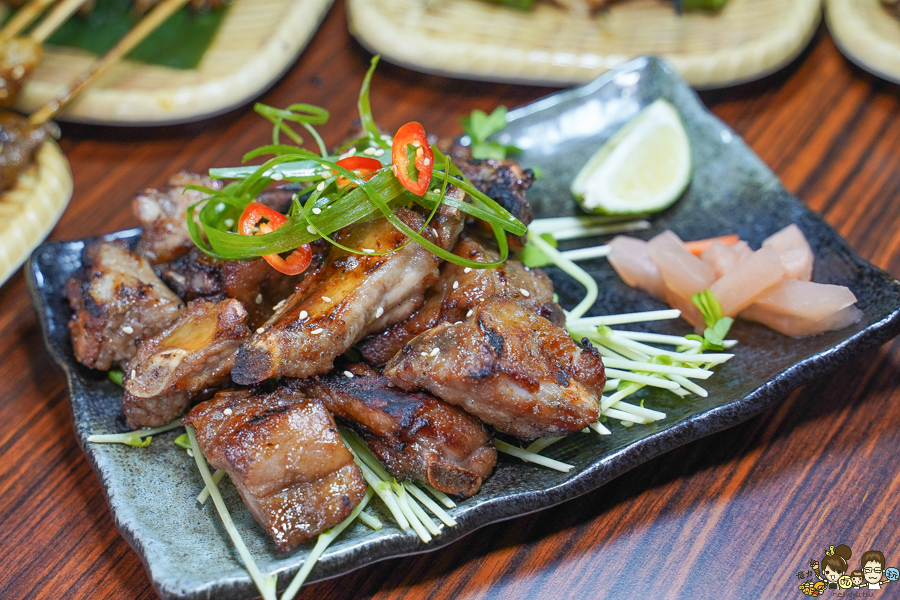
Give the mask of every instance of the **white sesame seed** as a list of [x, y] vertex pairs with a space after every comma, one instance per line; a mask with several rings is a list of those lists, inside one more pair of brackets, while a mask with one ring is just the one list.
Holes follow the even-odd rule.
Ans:
[[363, 152], [363, 154], [370, 156], [374, 155], [375, 153], [375, 148], [371, 147], [367, 147]]
[[470, 273], [472, 270], [472, 268], [470, 267], [465, 267], [464, 269], [464, 273]]
[[284, 177], [282, 173], [280, 172], [275, 172], [270, 175], [270, 178], [274, 181], [282, 181]]
[[354, 376], [355, 375], [351, 372], [346, 370], [344, 372], [343, 370], [343, 375], [347, 378], [353, 378]]
[[413, 147], [418, 148], [420, 148], [421, 145], [419, 141], [413, 141], [412, 143]]
[[316, 232], [315, 228], [311, 225], [308, 225], [307, 227], [307, 231], [310, 233], [315, 234]]
[[471, 309], [467, 312], [466, 316], [467, 318], [472, 316], [475, 310]]
[[423, 165], [428, 166], [426, 165], [430, 165], [431, 162], [430, 159], [426, 158], [423, 161]]
[[320, 208], [316, 207], [315, 207], [313, 208], [312, 209], [312, 213], [318, 215], [322, 212]]
[[322, 328], [318, 328], [312, 331], [311, 332], [312, 335], [316, 335], [320, 334], [325, 330]]
[[332, 301], [332, 299], [330, 297], [326, 296], [323, 295], [321, 298], [324, 302], [329, 303], [333, 302]]
[[308, 316], [308, 312], [304, 310], [298, 314], [299, 319], [303, 320], [307, 318]]
[[383, 307], [379, 307], [376, 311], [375, 316], [376, 318], [380, 318], [384, 313], [384, 309]]
[[264, 327], [260, 327], [256, 329], [256, 333], [259, 334], [263, 333], [265, 330], [265, 328]]
[[134, 333], [134, 329], [130, 325], [126, 325], [121, 328], [121, 331], [125, 333], [126, 334], [130, 334]]
[[394, 387], [394, 384], [392, 382], [388, 382], [387, 385], [387, 387]]
[[324, 191], [324, 190], [326, 186], [324, 181], [322, 182], [321, 182], [317, 185], [316, 189], [320, 192]]
[[458, 289], [459, 285], [459, 283], [458, 281], [454, 281], [452, 285], [452, 289]]
[[287, 299], [284, 299], [279, 302], [273, 307], [273, 310], [277, 311], [283, 308], [287, 301]]
[[458, 321], [453, 324], [455, 325], [459, 325], [463, 323], [463, 321]]
[[226, 408], [225, 410], [224, 408], [223, 414], [227, 415], [231, 415], [233, 414], [233, 410], [230, 408]]
[[355, 147], [351, 147], [348, 152], [347, 151], [348, 156], [353, 156], [356, 154], [357, 150], [357, 148]]
[[392, 137], [388, 135], [384, 134], [380, 135], [380, 137], [383, 141], [392, 142]]
[[432, 356], [436, 356], [439, 354], [440, 350], [439, 348], [435, 348], [431, 351], [430, 355]]
[[189, 448], [188, 447], [187, 452], [188, 456], [192, 458], [194, 457], [194, 455], [191, 449]]
[[261, 304], [263, 301], [263, 297], [261, 293], [258, 293], [255, 299], [255, 303], [257, 304]]
[[365, 248], [361, 248], [361, 251], [367, 254], [373, 254], [375, 251], [376, 250]]
[[527, 297], [526, 298], [530, 297], [530, 292], [529, 292], [523, 288], [520, 288], [519, 290], [523, 296]]
[[384, 155], [385, 151], [384, 149], [379, 148], [378, 150], [377, 148], [373, 155], [377, 157]]
[[134, 378], [136, 375], [136, 370], [132, 369], [130, 374], [130, 378]]
[[429, 355], [424, 351], [420, 353], [422, 357], [426, 357]]

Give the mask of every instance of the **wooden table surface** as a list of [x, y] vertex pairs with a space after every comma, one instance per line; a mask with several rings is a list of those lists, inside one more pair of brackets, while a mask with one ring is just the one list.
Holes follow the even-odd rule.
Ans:
[[[548, 510], [484, 528], [449, 547], [419, 556], [385, 561], [303, 589], [301, 598], [742, 598], [800, 597], [798, 574], [831, 545], [848, 544], [857, 556], [870, 548], [884, 551], [890, 567], [900, 563], [900, 343], [895, 342], [857, 357], [745, 423], [672, 451], [577, 499]], [[0, 574], [0, 598], [132, 599], [157, 597], [137, 556], [117, 533], [100, 488], [74, 437], [64, 379], [46, 356], [21, 271], [0, 289]], [[783, 71], [753, 84], [701, 94], [710, 108], [740, 134], [795, 194], [829, 221], [862, 257], [898, 276], [900, 266], [900, 89], [860, 71], [844, 59], [823, 27], [805, 53]], [[51, 239], [73, 239], [135, 226], [129, 199], [136, 190], [162, 184], [177, 170], [236, 164], [244, 149], [264, 143], [270, 129], [246, 107], [210, 121], [162, 129], [120, 129], [64, 125], [62, 145], [74, 169], [75, 195]], [[377, 119], [389, 131], [414, 118], [439, 135], [459, 134], [458, 119], [473, 109], [528, 103], [553, 89], [462, 81], [424, 75], [384, 64], [375, 76], [371, 102]], [[322, 129], [327, 142], [338, 141], [355, 112], [356, 95], [370, 56], [347, 33], [344, 6], [339, 1], [296, 65], [261, 100], [277, 106], [304, 100], [330, 109], [334, 123]], [[897, 598], [899, 582], [876, 594]]]

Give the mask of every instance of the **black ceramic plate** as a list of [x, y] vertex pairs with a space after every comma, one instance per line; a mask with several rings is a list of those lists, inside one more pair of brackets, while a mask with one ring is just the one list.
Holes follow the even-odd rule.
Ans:
[[[452, 511], [459, 524], [426, 546], [411, 531], [401, 532], [381, 513], [385, 528], [377, 533], [357, 524], [330, 547], [313, 571], [311, 580], [332, 577], [378, 560], [430, 550], [452, 542], [486, 524], [546, 508], [594, 489], [637, 465], [682, 444], [736, 424], [763, 410], [794, 388], [866, 348], [883, 343], [897, 334], [900, 326], [900, 282], [857, 257], [823, 220], [808, 210], [782, 187], [779, 181], [730, 129], [709, 113], [666, 63], [641, 58], [583, 88], [563, 92], [515, 111], [502, 140], [524, 148], [523, 165], [541, 168], [542, 175], [530, 195], [539, 216], [558, 216], [575, 212], [567, 186], [581, 165], [617, 127], [658, 97], [668, 98], [681, 112], [693, 145], [694, 178], [683, 200], [654, 220], [653, 232], [669, 227], [688, 240], [736, 232], [756, 248], [764, 238], [789, 223], [798, 223], [816, 252], [815, 281], [848, 285], [857, 296], [866, 320], [845, 330], [794, 341], [757, 325], [738, 323], [731, 334], [741, 341], [734, 358], [705, 383], [710, 397], [681, 399], [664, 393], [646, 398], [647, 405], [667, 412], [666, 420], [627, 429], [611, 423], [612, 435], [577, 434], [548, 449], [546, 454], [577, 466], [568, 475], [504, 458], [481, 492]], [[88, 370], [74, 362], [66, 325], [70, 313], [62, 298], [63, 283], [79, 266], [83, 241], [43, 244], [30, 259], [28, 280], [49, 353], [67, 376], [76, 434], [105, 491], [119, 530], [142, 558], [160, 595], [166, 598], [247, 598], [256, 594], [211, 505], [200, 507], [194, 498], [203, 485], [192, 461], [171, 443], [177, 432], [158, 436], [148, 448], [87, 444], [88, 434], [124, 431], [120, 410], [120, 390], [101, 373]], [[303, 562], [306, 550], [281, 558], [242, 505], [232, 485], [221, 486], [238, 526], [264, 572], [279, 571], [282, 587]], [[592, 313], [603, 314], [662, 308], [658, 302], [622, 284], [604, 260], [585, 265], [600, 283], [601, 295]], [[571, 306], [581, 295], [580, 289], [562, 274], [551, 271], [563, 304]], [[656, 323], [655, 330], [687, 333], [683, 323]], [[115, 235], [134, 240], [137, 230]]]

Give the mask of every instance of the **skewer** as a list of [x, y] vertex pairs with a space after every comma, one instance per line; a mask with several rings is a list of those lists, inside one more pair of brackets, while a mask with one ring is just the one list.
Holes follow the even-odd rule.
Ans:
[[[51, 118], [86, 88], [109, 71], [116, 62], [129, 53], [148, 36], [190, 0], [164, 0], [151, 11], [109, 51], [97, 60], [73, 81], [70, 85], [42, 107], [32, 114], [28, 121], [34, 126], [41, 125]], [[74, 2], [79, 0], [64, 0]]]
[[63, 0], [40, 22], [28, 36], [35, 41], [42, 44], [78, 10], [87, 0]]
[[0, 41], [10, 40], [19, 34], [26, 28], [52, 4], [57, 0], [32, 0], [17, 11], [0, 31]]

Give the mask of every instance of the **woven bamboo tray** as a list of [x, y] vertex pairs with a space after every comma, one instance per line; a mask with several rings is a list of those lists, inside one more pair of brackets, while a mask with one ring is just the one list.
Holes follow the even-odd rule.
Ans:
[[58, 145], [53, 140], [47, 140], [39, 151], [34, 162], [18, 178], [15, 187], [0, 195], [0, 286], [9, 278], [53, 228], [71, 199], [73, 191], [73, 180], [68, 162]]
[[[244, 103], [258, 95], [277, 80], [290, 66], [312, 36], [333, 0], [235, 0], [199, 67], [194, 70], [179, 70], [129, 61], [125, 61], [115, 67], [60, 114], [59, 120], [88, 123], [127, 125], [153, 125], [186, 122], [223, 113]], [[71, 48], [47, 46], [43, 63], [35, 70], [15, 108], [28, 114], [45, 103], [90, 64], [95, 57], [89, 53]]]
[[390, 61], [418, 70], [452, 76], [495, 81], [565, 85], [591, 81], [602, 73], [640, 55], [657, 55], [669, 61], [692, 86], [704, 88], [720, 87], [759, 78], [785, 65], [805, 48], [820, 20], [820, 0], [730, 0], [721, 14], [676, 15], [670, 0], [628, 0], [593, 18], [583, 18], [549, 4], [540, 4], [534, 11], [525, 13], [475, 0], [347, 0], [350, 29], [360, 42]]
[[900, 21], [891, 15], [883, 8], [878, 0], [826, 0], [827, 23], [833, 38], [846, 57], [863, 69], [875, 75], [900, 84]]

